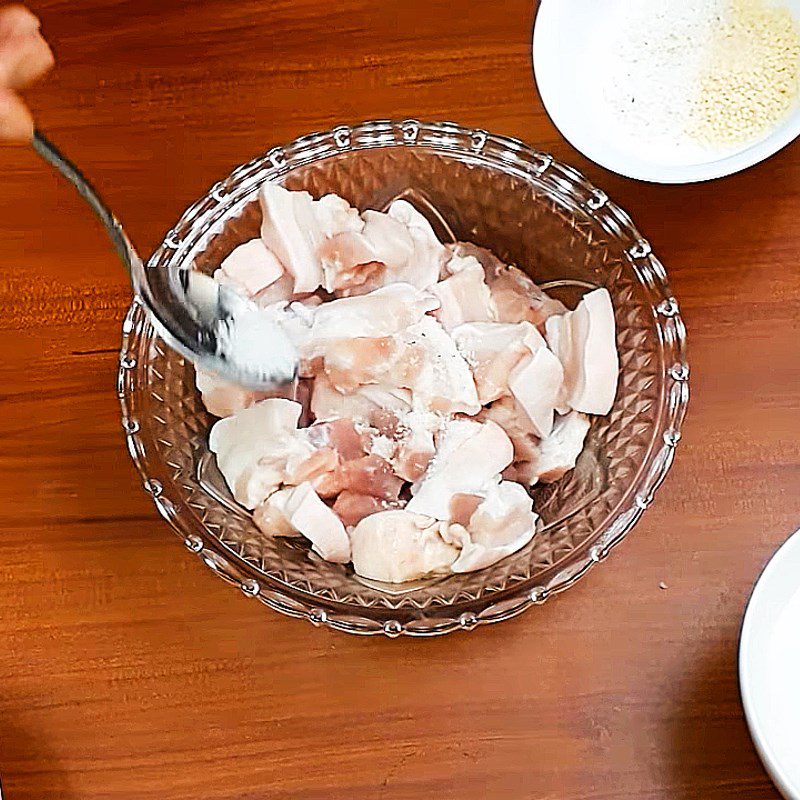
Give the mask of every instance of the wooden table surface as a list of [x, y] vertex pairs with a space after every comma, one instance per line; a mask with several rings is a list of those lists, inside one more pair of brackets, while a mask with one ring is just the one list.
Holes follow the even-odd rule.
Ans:
[[748, 592], [769, 556], [800, 522], [800, 266], [800, 144], [741, 175], [707, 185], [668, 188], [621, 180], [585, 160], [560, 138], [542, 109], [531, 74], [530, 35], [535, 6], [531, 0], [42, 0], [33, 4], [57, 53], [59, 68], [29, 96], [41, 124], [96, 180], [142, 250], [149, 253], [185, 207], [239, 162], [304, 132], [363, 118], [409, 116], [452, 119], [524, 139], [575, 165], [628, 209], [666, 264], [688, 325], [694, 394], [677, 460], [653, 507], [615, 555], [569, 592], [509, 623], [429, 641], [347, 637], [273, 614], [216, 579], [182, 547], [155, 513], [125, 452], [114, 387], [121, 322], [130, 297], [126, 279], [99, 227], [71, 189], [22, 148], [0, 149], [0, 775], [8, 799], [119, 798], [166, 800], [388, 798], [559, 800], [776, 798], [747, 736], [735, 677], [737, 636]]

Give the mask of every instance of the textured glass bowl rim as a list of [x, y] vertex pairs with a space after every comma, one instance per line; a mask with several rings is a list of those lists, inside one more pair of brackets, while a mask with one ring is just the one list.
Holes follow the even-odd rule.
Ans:
[[276, 611], [345, 632], [364, 635], [408, 636], [434, 636], [510, 619], [572, 586], [619, 544], [651, 504], [674, 459], [689, 398], [689, 368], [686, 356], [686, 333], [679, 306], [670, 289], [665, 269], [625, 212], [573, 168], [515, 139], [451, 123], [408, 120], [375, 120], [306, 135], [237, 167], [226, 179], [213, 185], [206, 195], [189, 207], [150, 259], [147, 266], [155, 267], [166, 258], [175, 259], [190, 246], [178, 232], [204, 226], [211, 232], [221, 204], [227, 205], [225, 219], [231, 218], [231, 202], [238, 208], [249, 202], [254, 189], [264, 181], [278, 179], [291, 169], [336, 155], [379, 147], [416, 147], [463, 155], [527, 179], [533, 176], [564, 205], [595, 220], [623, 250], [650, 297], [665, 366], [664, 407], [653, 438], [663, 444], [651, 448], [635, 482], [606, 521], [600, 536], [583, 557], [573, 558], [544, 584], [486, 596], [472, 603], [473, 610], [456, 615], [447, 605], [433, 606], [411, 620], [377, 619], [359, 614], [359, 607], [336, 604], [322, 609], [314, 597], [266, 578], [252, 579], [244, 565], [219, 552], [221, 545], [207, 530], [201, 533], [180, 514], [170, 495], [179, 493], [175, 485], [166, 486], [151, 476], [140, 423], [135, 414], [137, 356], [143, 331], [148, 327], [147, 312], [136, 296], [124, 321], [117, 389], [129, 453], [158, 511], [183, 541], [215, 574]]

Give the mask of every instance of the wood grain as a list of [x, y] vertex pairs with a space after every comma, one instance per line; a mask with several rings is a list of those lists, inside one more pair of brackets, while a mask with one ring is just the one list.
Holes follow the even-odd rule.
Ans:
[[363, 118], [411, 115], [455, 120], [523, 138], [578, 166], [630, 211], [668, 267], [689, 328], [694, 397], [676, 464], [652, 509], [613, 558], [570, 592], [510, 623], [435, 641], [358, 640], [272, 614], [217, 580], [183, 550], [154, 512], [124, 451], [114, 385], [120, 322], [130, 296], [125, 277], [100, 230], [76, 196], [25, 149], [0, 149], [0, 532], [0, 773], [6, 795], [15, 800], [114, 798], [173, 800], [505, 798], [516, 800], [669, 800], [777, 798], [756, 757], [741, 716], [735, 666], [738, 627], [750, 587], [771, 553], [798, 524], [800, 488], [800, 267], [800, 147], [796, 144], [755, 169], [717, 183], [691, 187], [654, 187], [618, 178], [585, 161], [558, 136], [544, 113], [532, 82], [529, 46], [535, 4], [525, 0], [336, 0], [42, 0], [33, 4], [61, 62], [56, 73], [30, 95], [40, 123], [96, 180], [142, 250], [151, 250], [184, 207], [237, 163], [301, 133]]

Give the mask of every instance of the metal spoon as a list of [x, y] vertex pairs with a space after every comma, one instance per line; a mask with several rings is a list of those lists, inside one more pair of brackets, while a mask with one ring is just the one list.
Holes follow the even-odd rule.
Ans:
[[[117, 219], [79, 169], [56, 148], [39, 130], [35, 130], [32, 142], [35, 151], [71, 183], [101, 221], [129, 274], [133, 289], [143, 301], [159, 334], [169, 345], [198, 366], [236, 384], [254, 389], [271, 389], [292, 383], [296, 377], [297, 361], [282, 331], [270, 320], [262, 318], [257, 306], [231, 289], [218, 283], [210, 277], [188, 267], [181, 267], [173, 272], [145, 265]], [[236, 337], [231, 335], [243, 316], [258, 323], [258, 340], [264, 343], [263, 356], [241, 358], [232, 345]], [[252, 324], [247, 333], [252, 335]]]

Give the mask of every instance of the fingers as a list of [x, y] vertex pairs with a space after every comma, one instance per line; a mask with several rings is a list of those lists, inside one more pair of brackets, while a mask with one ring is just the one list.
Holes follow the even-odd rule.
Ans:
[[51, 50], [39, 31], [39, 20], [22, 6], [7, 6], [0, 9], [0, 86], [18, 90], [23, 88], [39, 78], [52, 67], [54, 60]]
[[10, 141], [29, 142], [33, 136], [34, 124], [30, 112], [24, 102], [16, 93], [43, 75], [54, 63], [53, 55], [47, 43], [41, 35], [39, 21], [36, 16], [23, 6], [17, 4], [0, 7], [0, 139]]
[[40, 25], [38, 18], [29, 10], [22, 5], [13, 4], [0, 7], [0, 38], [12, 35], [38, 32]]
[[0, 88], [0, 139], [9, 141], [28, 142], [33, 138], [34, 126], [32, 116], [21, 98], [12, 91]]

